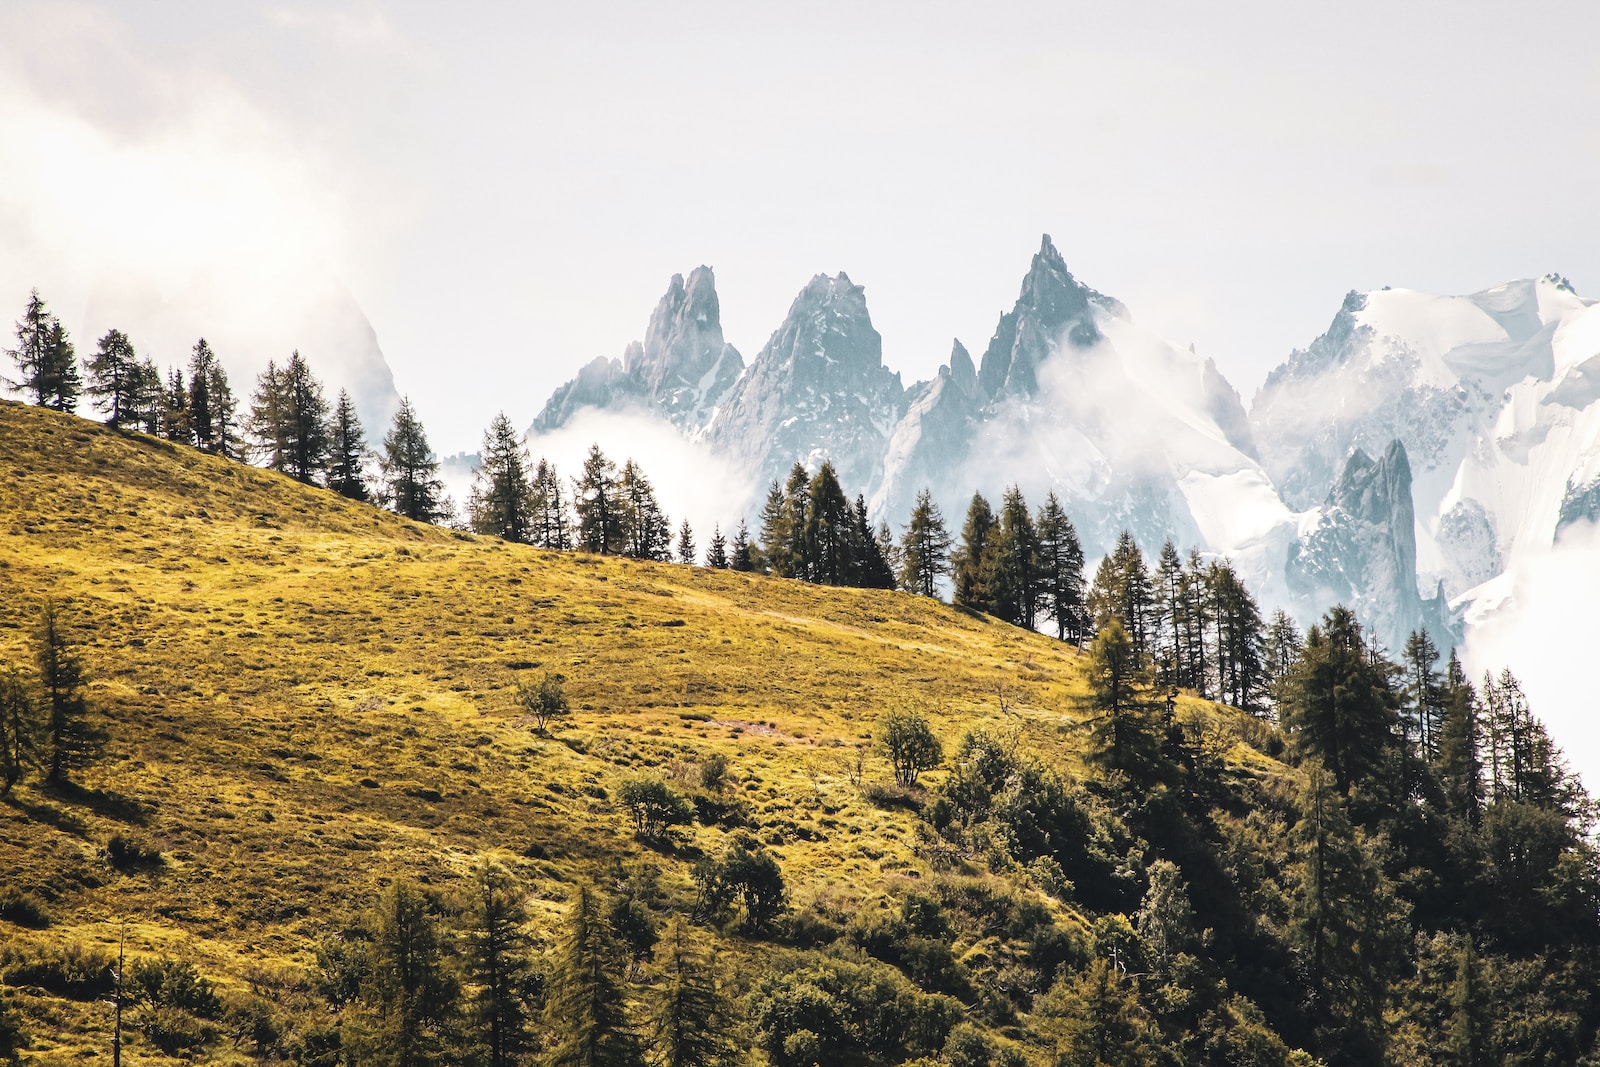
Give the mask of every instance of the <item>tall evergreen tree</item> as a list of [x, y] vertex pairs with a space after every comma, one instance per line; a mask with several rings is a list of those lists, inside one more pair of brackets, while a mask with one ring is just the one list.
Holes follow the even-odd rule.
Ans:
[[[336, 402], [331, 424], [328, 472], [327, 476], [328, 488], [344, 497], [363, 502], [370, 501], [371, 493], [366, 483], [367, 446], [364, 431], [351, 398], [346, 390], [341, 389]], [[214, 425], [213, 436], [218, 437], [217, 431], [221, 425]]]
[[1401, 720], [1404, 741], [1413, 746], [1423, 759], [1431, 762], [1438, 754], [1438, 733], [1443, 719], [1443, 699], [1442, 682], [1437, 666], [1440, 652], [1425, 628], [1410, 632], [1403, 653], [1405, 672], [1403, 716]]
[[1338, 605], [1325, 614], [1320, 626], [1311, 628], [1290, 682], [1283, 722], [1298, 752], [1321, 763], [1332, 775], [1340, 793], [1346, 793], [1356, 784], [1370, 781], [1388, 766], [1388, 757], [1396, 742], [1397, 701], [1389, 671], [1366, 653], [1361, 626], [1349, 609]]
[[330, 444], [329, 413], [322, 386], [298, 352], [294, 350], [288, 362], [280, 366], [272, 361], [259, 378], [250, 413], [249, 430], [267, 467], [287, 474], [306, 484], [315, 484], [326, 468]]
[[887, 553], [897, 550], [885, 523], [876, 532], [871, 526], [864, 494], [858, 494], [852, 510], [852, 528], [851, 547], [855, 560], [853, 583], [861, 588], [892, 589], [896, 587], [895, 569]]
[[97, 408], [107, 415], [106, 424], [116, 429], [137, 422], [143, 381], [137, 356], [131, 341], [121, 330], [111, 329], [100, 339], [88, 365], [89, 377], [86, 390], [93, 399]]
[[625, 463], [617, 484], [623, 553], [633, 558], [666, 562], [671, 559], [671, 531], [669, 519], [659, 506], [653, 487], [640, 466], [630, 458]]
[[1303, 647], [1303, 642], [1299, 628], [1294, 621], [1281, 607], [1274, 611], [1267, 628], [1264, 660], [1268, 690], [1275, 708], [1281, 708], [1285, 698], [1285, 691], [1294, 665], [1299, 658]]
[[514, 882], [504, 869], [487, 864], [477, 872], [469, 915], [468, 974], [474, 986], [471, 1014], [480, 1048], [479, 1061], [487, 1067], [513, 1067], [531, 1045], [529, 992], [533, 977], [529, 939], [523, 929], [528, 917]]
[[[784, 526], [788, 535], [788, 543], [783, 547], [788, 569], [780, 575], [806, 581], [813, 581], [811, 552], [812, 542], [807, 534], [812, 512], [811, 488], [812, 478], [802, 463], [796, 460], [784, 485], [783, 500]], [[781, 574], [774, 564], [772, 573]]]
[[1452, 1067], [1489, 1067], [1505, 1062], [1496, 1054], [1493, 1030], [1494, 1006], [1471, 935], [1464, 938], [1458, 959], [1456, 980], [1450, 992], [1451, 1019], [1448, 1034], [1447, 1048]]
[[1209, 603], [1214, 613], [1217, 684], [1217, 699], [1236, 707], [1258, 713], [1265, 713], [1267, 670], [1265, 660], [1265, 630], [1257, 603], [1227, 559], [1214, 562], [1208, 569]]
[[661, 1067], [717, 1067], [736, 1058], [726, 1036], [728, 1008], [717, 987], [710, 965], [695, 948], [691, 939], [690, 928], [681, 915], [675, 915], [667, 927], [663, 943], [665, 951], [661, 968], [662, 982], [653, 1013], [654, 1063]]
[[1042, 604], [1046, 617], [1056, 625], [1058, 639], [1080, 646], [1087, 637], [1088, 624], [1084, 598], [1084, 555], [1076, 530], [1056, 493], [1051, 491], [1039, 512], [1036, 523], [1040, 569]]
[[991, 612], [1006, 622], [1032, 629], [1038, 613], [1042, 583], [1038, 536], [1028, 507], [1019, 487], [1014, 485], [1005, 491], [997, 525], [986, 546], [983, 573]]
[[1211, 696], [1210, 671], [1211, 662], [1208, 649], [1207, 624], [1210, 607], [1210, 586], [1207, 574], [1208, 569], [1197, 548], [1191, 548], [1180, 584], [1180, 595], [1187, 660], [1184, 670], [1185, 677], [1202, 698]]
[[643, 1059], [634, 1030], [627, 1019], [625, 994], [618, 976], [625, 960], [607, 918], [603, 902], [592, 886], [583, 883], [574, 892], [554, 967], [548, 977], [547, 1020], [555, 1045], [547, 1059], [548, 1067], [642, 1067]]
[[203, 356], [198, 344], [190, 368], [204, 367], [200, 378], [191, 380], [203, 382], [207, 417], [209, 421], [209, 436], [200, 446], [226, 458], [239, 460], [244, 458], [244, 449], [237, 412], [237, 403], [224, 367], [207, 349]]
[[735, 532], [730, 555], [729, 565], [732, 570], [744, 572], [751, 572], [757, 569], [755, 555], [747, 523], [741, 518]]
[[680, 525], [676, 548], [676, 554], [679, 562], [694, 565], [697, 561], [697, 548], [689, 520], [685, 518]]
[[535, 492], [529, 477], [531, 462], [524, 445], [503, 410], [496, 414], [485, 432], [468, 508], [470, 525], [475, 532], [518, 543], [531, 543], [535, 532]]
[[178, 367], [169, 368], [164, 396], [164, 406], [161, 421], [161, 435], [173, 443], [194, 444], [194, 434], [190, 392], [185, 382], [182, 369]]
[[1478, 698], [1456, 655], [1452, 649], [1443, 682], [1443, 719], [1440, 727], [1438, 753], [1435, 765], [1447, 811], [1476, 829], [1480, 824], [1485, 801], [1482, 763], [1480, 754], [1481, 734]]
[[1088, 608], [1098, 627], [1114, 616], [1119, 620], [1140, 657], [1150, 656], [1152, 640], [1151, 616], [1154, 604], [1154, 596], [1148, 571], [1138, 546], [1131, 533], [1125, 530], [1119, 536], [1113, 550], [1099, 565], [1088, 599]]
[[601, 555], [622, 553], [626, 548], [624, 528], [624, 506], [619, 489], [615, 464], [594, 443], [585, 460], [581, 476], [574, 480], [573, 498], [578, 522], [576, 546], [583, 551]]
[[447, 516], [443, 484], [437, 475], [439, 465], [421, 423], [408, 397], [404, 397], [394, 416], [390, 429], [383, 441], [378, 463], [383, 482], [384, 502], [392, 510], [415, 522], [435, 523]]
[[[801, 577], [819, 584], [832, 585], [853, 584], [858, 561], [853, 554], [860, 546], [856, 544], [854, 515], [831, 463], [824, 461], [805, 490], [804, 532], [800, 554], [807, 564]], [[791, 521], [795, 518], [796, 496], [791, 496], [787, 503]]]
[[985, 582], [984, 561], [996, 524], [994, 515], [986, 499], [979, 493], [975, 493], [969, 506], [961, 536], [960, 545], [950, 559], [954, 581], [954, 603], [973, 610], [988, 612], [993, 606]]
[[715, 569], [728, 569], [731, 565], [726, 537], [720, 532], [720, 524], [714, 526], [713, 534], [709, 543], [706, 559], [706, 566]]
[[534, 519], [533, 542], [543, 548], [554, 550], [568, 550], [573, 547], [571, 518], [567, 501], [563, 494], [561, 481], [554, 465], [541, 458], [532, 478]]
[[159, 369], [152, 359], [147, 357], [140, 362], [138, 380], [136, 385], [137, 397], [136, 422], [147, 434], [156, 435], [161, 433], [162, 421], [166, 406], [166, 386]]
[[460, 989], [447, 964], [452, 950], [426, 896], [410, 882], [398, 881], [384, 891], [372, 915], [371, 967], [362, 995], [375, 1015], [375, 1024], [361, 1043], [373, 1061], [400, 1067], [428, 1067], [449, 1062], [446, 1037], [457, 1007]]
[[191, 422], [196, 445], [205, 450], [216, 451], [216, 416], [212, 401], [212, 385], [221, 370], [220, 365], [214, 353], [204, 338], [199, 338], [192, 351], [189, 366], [189, 379]]
[[21, 778], [27, 765], [38, 762], [38, 712], [29, 685], [20, 671], [13, 667], [0, 674], [0, 797], [6, 796]]
[[1094, 764], [1115, 777], [1116, 784], [1148, 784], [1161, 778], [1166, 767], [1162, 752], [1163, 728], [1152, 713], [1147, 696], [1151, 678], [1143, 656], [1138, 653], [1117, 615], [1108, 615], [1089, 649], [1089, 674], [1092, 710], [1089, 757]]
[[918, 494], [900, 543], [902, 563], [900, 574], [901, 587], [908, 591], [927, 597], [937, 597], [939, 580], [950, 573], [949, 556], [954, 540], [948, 532], [941, 511], [925, 487]]
[[1152, 657], [1156, 666], [1158, 681], [1163, 687], [1183, 687], [1198, 688], [1188, 674], [1189, 659], [1186, 646], [1188, 629], [1185, 612], [1189, 604], [1183, 593], [1183, 561], [1174, 542], [1169, 537], [1161, 547], [1152, 583], [1153, 592], [1152, 613], [1153, 628]]
[[1039, 1012], [1048, 1020], [1047, 1027], [1060, 1033], [1055, 1060], [1058, 1067], [1153, 1067], [1161, 1061], [1159, 1035], [1155, 1022], [1140, 1004], [1136, 990], [1127, 976], [1105, 958], [1096, 958], [1074, 978], [1063, 977], [1042, 1001]]
[[84, 694], [86, 681], [82, 664], [66, 633], [55, 601], [47, 599], [41, 609], [35, 644], [35, 660], [43, 707], [48, 759], [47, 780], [53, 785], [61, 785], [67, 781], [70, 772], [88, 765], [96, 754], [101, 737], [89, 719], [89, 710]]
[[57, 317], [50, 313], [36, 288], [31, 293], [22, 318], [15, 325], [17, 347], [6, 351], [18, 368], [19, 378], [7, 381], [8, 385], [31, 395], [37, 405], [68, 413], [75, 411], [82, 384], [74, 347]]
[[784, 489], [775, 478], [770, 485], [760, 513], [759, 547], [752, 546], [751, 557], [753, 564], [759, 561], [763, 570], [779, 577], [792, 576], [793, 571], [791, 522], [786, 507]]

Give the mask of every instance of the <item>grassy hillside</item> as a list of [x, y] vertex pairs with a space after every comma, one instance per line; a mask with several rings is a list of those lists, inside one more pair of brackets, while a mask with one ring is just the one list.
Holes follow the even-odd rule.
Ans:
[[[34, 932], [0, 921], [0, 936], [25, 945], [111, 945], [125, 928], [130, 952], [187, 958], [228, 991], [277, 968], [313, 969], [312, 945], [396, 876], [447, 889], [489, 856], [516, 872], [530, 892], [536, 939], [548, 946], [572, 883], [641, 857], [657, 863], [668, 899], [692, 901], [691, 859], [718, 850], [729, 830], [712, 824], [683, 829], [676, 849], [646, 850], [614, 800], [620, 781], [647, 770], [687, 784], [710, 756], [724, 756], [755, 833], [781, 862], [794, 909], [847, 918], [908, 880], [933, 876], [910, 809], [869, 804], [862, 787], [889, 780], [889, 768], [869, 746], [876, 717], [894, 707], [925, 710], [949, 750], [975, 724], [1011, 732], [1065, 773], [1076, 772], [1084, 684], [1081, 653], [1047, 638], [904, 594], [820, 587], [735, 573], [547, 552], [419, 525], [262, 471], [82, 420], [0, 403], [0, 664], [26, 662], [40, 597], [54, 596], [88, 665], [90, 697], [111, 737], [105, 756], [71, 793], [47, 793], [28, 780], [0, 808], [0, 866], [6, 884], [44, 899], [51, 924]], [[24, 995], [39, 1062], [106, 1055], [109, 1007]], [[564, 674], [573, 714], [550, 737], [540, 736], [512, 701], [519, 672]], [[118, 834], [161, 851], [159, 867], [122, 874], [106, 861], [106, 843]], [[723, 945], [734, 971], [755, 948], [730, 937]], [[1039, 896], [1064, 924], [1075, 921], [1069, 906]], [[135, 1040], [129, 1062], [160, 1062]]]

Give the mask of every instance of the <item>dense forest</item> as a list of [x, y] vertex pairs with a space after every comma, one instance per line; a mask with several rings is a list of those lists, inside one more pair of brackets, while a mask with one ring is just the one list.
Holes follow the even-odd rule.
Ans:
[[[883, 884], [878, 906], [848, 912], [793, 903], [776, 845], [783, 838], [737, 798], [738, 766], [709, 757], [685, 774], [633, 773], [613, 799], [652, 860], [594, 856], [575, 868], [558, 927], [538, 931], [516, 871], [484, 861], [456, 885], [396, 877], [305, 947], [315, 966], [225, 985], [181, 957], [29, 942], [21, 933], [51, 925], [50, 887], [10, 883], [0, 889], [0, 981], [0, 1055], [20, 1056], [47, 1019], [21, 1011], [8, 990], [114, 1003], [118, 1055], [124, 1029], [170, 1056], [319, 1064], [545, 1064], [554, 1067], [935, 1063], [958, 1067], [1205, 1065], [1572, 1064], [1600, 1062], [1600, 890], [1590, 801], [1509, 671], [1475, 681], [1422, 631], [1397, 654], [1378, 645], [1350, 611], [1336, 607], [1303, 631], [1280, 611], [1267, 619], [1229, 562], [1161, 545], [1153, 569], [1127, 534], [1089, 577], [1073, 524], [1053, 494], [1035, 511], [1013, 487], [994, 509], [977, 495], [956, 536], [925, 494], [897, 538], [823, 466], [769, 487], [757, 529], [714, 530], [702, 561], [710, 568], [935, 597], [950, 587], [956, 606], [1083, 647], [1084, 697], [1055, 718], [1082, 756], [1082, 775], [1060, 767], [1018, 730], [964, 724], [932, 707], [881, 707], [873, 716], [870, 753], [890, 774], [876, 780], [859, 749], [853, 785], [877, 810], [914, 812], [923, 875]], [[70, 341], [35, 295], [17, 329], [18, 384], [37, 404], [70, 414], [86, 391], [112, 426], [262, 466], [425, 523], [448, 518], [432, 454], [414, 410], [403, 404], [372, 465], [348, 396], [332, 405], [299, 355], [263, 373], [241, 421], [225, 376], [205, 341], [165, 377], [111, 330], [81, 374]], [[674, 530], [637, 463], [616, 467], [597, 447], [570, 483], [529, 458], [503, 414], [489, 426], [467, 521], [472, 531], [545, 550], [700, 563], [689, 525]], [[27, 654], [0, 666], [0, 786], [67, 797], [118, 742], [115, 724], [87, 697], [92, 677], [51, 590], [6, 588], [31, 606]], [[543, 669], [516, 682], [529, 733], [552, 737], [573, 714], [566, 677]], [[131, 837], [107, 841], [105, 863], [127, 873], [167, 862]], [[720, 849], [696, 854], [683, 838], [697, 824], [728, 830]], [[1180, 698], [1216, 701], [1217, 714], [1180, 714]]]

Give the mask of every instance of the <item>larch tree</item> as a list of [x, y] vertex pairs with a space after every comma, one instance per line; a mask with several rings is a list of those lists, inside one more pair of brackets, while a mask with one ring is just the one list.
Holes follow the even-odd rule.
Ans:
[[787, 543], [781, 547], [782, 556], [786, 561], [786, 569], [780, 572], [774, 563], [773, 573], [802, 580], [814, 580], [811, 573], [812, 560], [810, 555], [811, 543], [808, 537], [808, 528], [812, 510], [811, 491], [812, 478], [802, 463], [797, 460], [791, 468], [783, 490], [784, 529], [787, 533]]
[[1448, 814], [1476, 828], [1480, 825], [1485, 802], [1484, 773], [1480, 750], [1482, 739], [1478, 696], [1466, 675], [1454, 650], [1452, 650], [1443, 680], [1443, 716], [1439, 731], [1438, 750], [1435, 766]]
[[533, 507], [534, 518], [533, 543], [543, 548], [560, 551], [570, 550], [573, 546], [572, 535], [572, 522], [568, 502], [563, 492], [561, 480], [554, 465], [541, 457], [532, 477]]
[[1295, 749], [1303, 758], [1315, 758], [1332, 776], [1341, 794], [1385, 771], [1396, 740], [1398, 699], [1388, 669], [1367, 654], [1360, 623], [1348, 608], [1335, 605], [1310, 632], [1289, 683], [1282, 719]]
[[652, 485], [640, 466], [630, 458], [625, 463], [617, 483], [617, 494], [620, 512], [622, 552], [632, 558], [665, 562], [671, 559], [671, 531], [669, 519], [660, 507]]
[[762, 569], [776, 576], [784, 577], [792, 576], [793, 564], [791, 557], [791, 523], [785, 504], [784, 489], [777, 480], [773, 480], [768, 489], [760, 514], [760, 522], [758, 534], [759, 546], [749, 553], [753, 566], [758, 559], [765, 565]]
[[624, 508], [620, 495], [615, 464], [594, 443], [585, 459], [581, 475], [574, 480], [574, 507], [577, 514], [577, 547], [583, 551], [601, 555], [622, 553], [625, 549]]
[[258, 378], [250, 409], [249, 428], [258, 454], [269, 469], [285, 473], [306, 484], [314, 484], [326, 469], [330, 444], [329, 413], [322, 386], [298, 352], [294, 350], [288, 362], [280, 366], [272, 361]]
[[161, 433], [164, 438], [175, 443], [194, 444], [193, 417], [190, 391], [187, 386], [182, 369], [178, 367], [171, 367], [168, 373], [164, 395], [164, 405], [162, 417]]
[[346, 390], [341, 389], [335, 404], [330, 426], [330, 443], [327, 479], [328, 488], [344, 497], [362, 502], [368, 502], [372, 495], [366, 481], [368, 451], [364, 428], [359, 419], [352, 399]]
[[747, 522], [741, 518], [735, 532], [731, 547], [729, 562], [730, 569], [743, 572], [753, 572], [758, 568]]
[[1131, 533], [1125, 530], [1119, 536], [1112, 552], [1101, 561], [1089, 594], [1089, 610], [1098, 626], [1103, 626], [1107, 619], [1114, 617], [1120, 621], [1137, 654], [1143, 658], [1151, 653], [1151, 617], [1155, 599], [1148, 571], [1139, 548]]
[[529, 1029], [531, 1018], [530, 992], [534, 979], [530, 940], [524, 929], [528, 916], [513, 878], [502, 868], [488, 863], [476, 873], [468, 914], [468, 974], [473, 986], [469, 1012], [476, 1034], [480, 1061], [487, 1067], [514, 1067], [532, 1044]]
[[20, 670], [13, 667], [0, 674], [0, 797], [6, 796], [21, 778], [27, 766], [37, 762], [39, 734], [38, 710], [27, 680]]
[[446, 962], [453, 953], [446, 930], [434, 915], [430, 901], [415, 885], [399, 880], [385, 889], [372, 915], [371, 970], [363, 986], [363, 997], [373, 1014], [370, 1030], [365, 1029], [357, 1049], [392, 1067], [424, 1067], [451, 1062], [446, 1039], [459, 1002], [459, 986]]
[[383, 485], [384, 503], [393, 511], [413, 521], [436, 523], [447, 516], [443, 484], [437, 474], [439, 464], [409, 397], [404, 397], [396, 412], [379, 454], [379, 470]]
[[1437, 665], [1440, 658], [1439, 650], [1426, 629], [1417, 629], [1409, 634], [1403, 653], [1405, 679], [1403, 688], [1404, 700], [1402, 720], [1403, 738], [1407, 744], [1413, 746], [1423, 759], [1432, 762], [1438, 755], [1438, 733], [1442, 723], [1444, 695], [1442, 681]]
[[162, 420], [166, 405], [166, 386], [159, 368], [152, 359], [147, 357], [140, 361], [138, 379], [136, 384], [137, 398], [135, 421], [147, 434], [156, 435], [161, 434]]
[[213, 403], [213, 385], [221, 369], [219, 361], [206, 340], [201, 337], [192, 349], [188, 368], [191, 420], [195, 444], [204, 450], [216, 451], [216, 429], [217, 415]]
[[807, 560], [806, 573], [795, 575], [823, 585], [852, 585], [857, 562], [853, 552], [855, 545], [854, 516], [831, 462], [824, 462], [810, 482], [806, 492], [808, 504], [805, 513], [802, 555]]
[[900, 580], [903, 589], [923, 596], [937, 597], [939, 581], [950, 573], [950, 554], [954, 541], [947, 528], [940, 510], [929, 489], [925, 488], [918, 493], [900, 542], [901, 554]]
[[996, 527], [988, 543], [982, 570], [991, 612], [1008, 623], [1032, 629], [1038, 613], [1041, 586], [1038, 538], [1028, 506], [1018, 486], [1012, 485], [1004, 494]]
[[96, 351], [88, 363], [88, 380], [86, 390], [98, 409], [106, 415], [106, 424], [114, 428], [137, 423], [143, 382], [137, 354], [127, 335], [120, 330], [110, 329], [97, 343]]
[[1088, 627], [1084, 597], [1084, 555], [1076, 530], [1057, 495], [1052, 490], [1040, 510], [1035, 525], [1037, 531], [1042, 605], [1047, 618], [1056, 626], [1058, 639], [1080, 646], [1086, 638]]
[[18, 369], [19, 378], [6, 381], [12, 387], [31, 395], [36, 405], [68, 413], [75, 411], [82, 384], [75, 350], [58, 318], [49, 311], [36, 288], [31, 293], [22, 318], [15, 324], [16, 348], [6, 351]]
[[729, 1008], [716, 983], [712, 967], [693, 943], [690, 926], [681, 915], [675, 915], [667, 926], [663, 940], [664, 956], [660, 969], [661, 983], [652, 1014], [652, 1035], [657, 1067], [718, 1067], [736, 1058], [727, 1036]]
[[643, 1067], [643, 1058], [635, 1032], [627, 1016], [626, 997], [620, 977], [625, 960], [606, 915], [603, 901], [592, 886], [581, 883], [574, 892], [554, 965], [549, 975], [546, 1003], [547, 1024], [554, 1044], [546, 1060], [548, 1067]]
[[990, 612], [991, 603], [985, 581], [984, 564], [989, 545], [996, 523], [992, 509], [981, 493], [975, 493], [969, 506], [961, 536], [960, 545], [950, 559], [954, 581], [954, 603], [976, 611]]
[[534, 539], [536, 521], [534, 491], [530, 476], [531, 461], [525, 447], [503, 410], [495, 416], [485, 432], [468, 507], [470, 525], [475, 532], [519, 543], [531, 543]]
[[1149, 784], [1164, 776], [1163, 729], [1149, 707], [1148, 692], [1151, 680], [1145, 658], [1138, 652], [1118, 615], [1107, 616], [1089, 650], [1090, 718], [1089, 757], [1092, 763], [1114, 777], [1116, 784]]

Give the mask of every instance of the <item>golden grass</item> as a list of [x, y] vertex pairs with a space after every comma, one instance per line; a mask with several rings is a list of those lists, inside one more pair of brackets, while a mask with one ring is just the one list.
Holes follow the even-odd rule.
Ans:
[[[669, 889], [688, 893], [688, 864], [679, 855], [651, 853], [632, 840], [630, 822], [608, 799], [625, 776], [647, 770], [671, 776], [719, 752], [779, 859], [794, 901], [849, 907], [929, 868], [915, 853], [914, 814], [871, 807], [848, 778], [880, 712], [895, 705], [925, 710], [950, 750], [965, 730], [981, 724], [1025, 733], [1028, 746], [1068, 774], [1076, 769], [1083, 681], [1080, 653], [1053, 640], [903, 593], [835, 589], [706, 569], [553, 553], [418, 525], [286, 478], [77, 419], [3, 402], [0, 416], [0, 663], [23, 661], [40, 597], [56, 597], [79, 643], [112, 739], [105, 759], [81, 778], [94, 794], [73, 803], [24, 786], [0, 810], [0, 868], [5, 882], [51, 894], [54, 925], [31, 939], [109, 943], [126, 922], [132, 951], [179, 953], [227, 984], [253, 965], [311, 965], [310, 947], [336, 916], [365, 904], [385, 881], [403, 875], [445, 885], [491, 855], [524, 877], [541, 930], [552, 928], [570, 883], [618, 857], [653, 856]], [[518, 670], [565, 674], [574, 714], [549, 738], [539, 737], [511, 700]], [[99, 853], [117, 832], [137, 834], [159, 847], [167, 862], [152, 874], [116, 874]], [[68, 1017], [43, 1048], [105, 1048], [104, 1009], [57, 1005]], [[723, 830], [699, 826], [683, 833], [685, 850], [719, 848]], [[870, 780], [889, 778], [875, 754], [866, 763]]]

